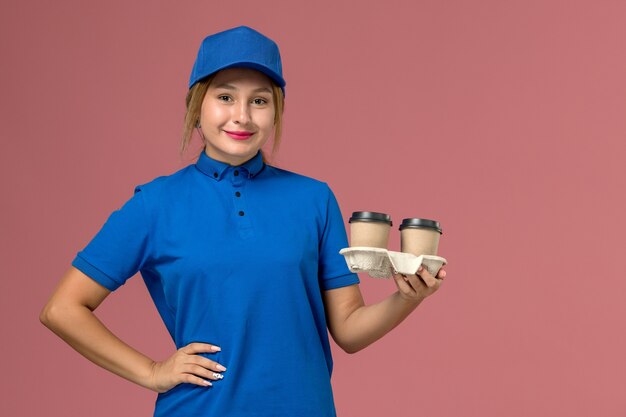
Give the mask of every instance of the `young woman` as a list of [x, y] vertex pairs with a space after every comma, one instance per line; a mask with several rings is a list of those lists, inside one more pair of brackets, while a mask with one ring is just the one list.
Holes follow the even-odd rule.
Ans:
[[[103, 368], [158, 393], [154, 416], [335, 416], [330, 379], [333, 366], [327, 329], [341, 349], [353, 354], [382, 337], [409, 315], [423, 299], [437, 290], [445, 274], [442, 269], [435, 278], [425, 270], [418, 275], [393, 277], [399, 290], [378, 304], [364, 306], [357, 275], [350, 272], [339, 250], [349, 245], [337, 200], [326, 183], [270, 165], [261, 148], [273, 136], [273, 151], [279, 146], [285, 89], [279, 50], [273, 41], [249, 27], [238, 27], [208, 36], [202, 43], [191, 75], [181, 152], [185, 150], [195, 127], [205, 145], [196, 163], [136, 187], [133, 197], [111, 215], [98, 233], [76, 257], [40, 315], [41, 321], [81, 354]], [[177, 349], [167, 360], [155, 361], [122, 342], [92, 314], [102, 301], [139, 270]]]

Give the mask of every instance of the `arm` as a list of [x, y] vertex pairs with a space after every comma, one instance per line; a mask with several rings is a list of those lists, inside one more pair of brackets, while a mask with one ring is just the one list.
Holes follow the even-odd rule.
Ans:
[[162, 393], [181, 383], [189, 383], [207, 387], [213, 384], [207, 379], [214, 380], [221, 379], [221, 372], [227, 369], [213, 361], [196, 354], [202, 352], [217, 352], [219, 347], [204, 343], [191, 343], [179, 349], [167, 359], [161, 362], [156, 362], [126, 344], [106, 328], [93, 312], [110, 293], [108, 289], [93, 280], [75, 267], [71, 267], [65, 274], [52, 296], [40, 314], [40, 321], [82, 355], [97, 365], [141, 386]]
[[109, 331], [93, 312], [110, 293], [110, 291], [90, 278], [75, 267], [71, 267], [64, 275], [52, 296], [40, 314], [40, 321], [82, 355], [96, 364], [128, 380], [150, 389], [150, 378], [154, 361], [129, 346]]
[[366, 306], [361, 295], [358, 285], [352, 285], [323, 292], [329, 330], [336, 343], [347, 353], [354, 353], [366, 347], [386, 334], [399, 324], [428, 296], [438, 289], [445, 274], [443, 270], [439, 272], [436, 279], [425, 270], [420, 272], [421, 279], [415, 275], [404, 277], [400, 275], [394, 275], [394, 280], [399, 290], [382, 301], [378, 303]]

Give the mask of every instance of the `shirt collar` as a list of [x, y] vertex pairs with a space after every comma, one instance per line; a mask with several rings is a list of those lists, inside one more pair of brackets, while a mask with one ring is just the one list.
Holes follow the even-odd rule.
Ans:
[[263, 168], [265, 164], [260, 149], [255, 156], [242, 164], [237, 166], [232, 166], [224, 162], [219, 161], [208, 156], [203, 147], [203, 149], [195, 165], [202, 172], [209, 177], [219, 181], [223, 178], [224, 173], [230, 168], [234, 169], [236, 168], [246, 170], [248, 178], [255, 177]]

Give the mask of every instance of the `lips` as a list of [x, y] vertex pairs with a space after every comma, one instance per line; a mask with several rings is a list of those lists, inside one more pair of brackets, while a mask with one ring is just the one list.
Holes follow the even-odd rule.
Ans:
[[250, 138], [253, 134], [253, 132], [243, 131], [225, 131], [226, 134], [232, 138], [238, 140], [244, 140]]

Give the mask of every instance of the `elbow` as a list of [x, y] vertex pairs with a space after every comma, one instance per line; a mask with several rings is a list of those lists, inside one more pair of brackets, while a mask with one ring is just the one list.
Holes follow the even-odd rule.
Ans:
[[62, 306], [48, 302], [43, 308], [40, 313], [39, 318], [40, 322], [49, 329], [54, 331], [55, 323], [64, 320], [60, 318], [60, 317], [66, 309]]
[[349, 354], [354, 354], [364, 349], [367, 346], [352, 346], [348, 348], [345, 348], [344, 351]]
[[365, 348], [369, 343], [361, 337], [363, 336], [350, 330], [349, 327], [343, 326], [334, 326], [330, 332], [333, 339], [338, 346], [345, 352], [349, 354], [353, 354], [358, 352]]
[[358, 352], [367, 346], [363, 346], [356, 343], [352, 343], [344, 341], [340, 342], [337, 342], [338, 346], [345, 352], [349, 354], [353, 354]]
[[361, 350], [360, 348], [350, 347], [345, 347], [341, 349], [345, 350], [343, 351], [349, 354], [353, 354], [356, 353]]
[[44, 306], [39, 315], [39, 321], [45, 326], [49, 328], [51, 327], [53, 319], [52, 320], [52, 315], [51, 310], [53, 310], [53, 308], [49, 303]]

